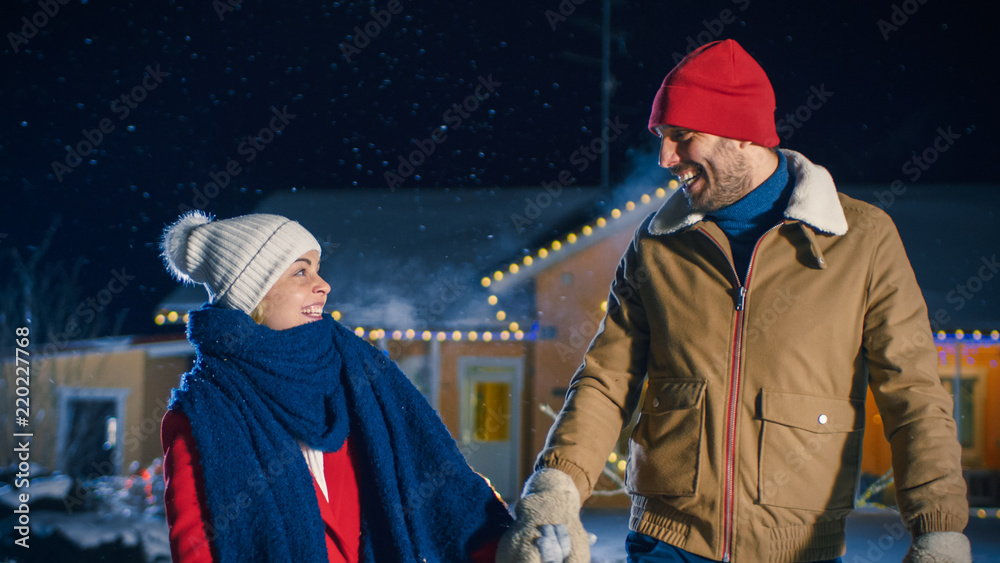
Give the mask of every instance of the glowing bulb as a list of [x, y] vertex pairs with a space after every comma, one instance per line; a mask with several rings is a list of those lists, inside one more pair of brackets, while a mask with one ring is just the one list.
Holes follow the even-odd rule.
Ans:
[[493, 336], [491, 332], [485, 332], [483, 335], [483, 339], [485, 342], [489, 342], [492, 340]]
[[499, 281], [503, 279], [503, 273], [499, 270], [494, 272], [493, 277], [496, 281]]
[[608, 462], [610, 463], [614, 463], [617, 461], [617, 457], [616, 453], [612, 452], [609, 456], [608, 458]]
[[552, 247], [553, 251], [558, 251], [560, 250], [562, 246], [560, 242], [559, 241], [555, 241], [552, 243]]
[[608, 307], [608, 303], [607, 301], [603, 301], [600, 306], [600, 307], [603, 312], [607, 312]]
[[606, 221], [603, 217], [597, 219], [596, 223], [599, 228], [602, 228], [606, 226]]
[[539, 250], [538, 254], [539, 258], [545, 259], [548, 255], [548, 251], [543, 248]]
[[511, 264], [509, 268], [509, 272], [512, 274], [516, 274], [519, 270], [519, 266], [516, 264]]
[[572, 233], [570, 233], [567, 238], [567, 242], [571, 244], [575, 244], [577, 242], [577, 238], [576, 234]]
[[154, 317], [154, 323], [158, 325], [162, 325], [166, 322], [166, 318], [163, 314], [159, 314]]
[[167, 320], [172, 323], [176, 322], [178, 318], [178, 313], [175, 311], [170, 311], [167, 315]]
[[462, 337], [462, 333], [461, 332], [456, 330], [457, 331], [453, 331], [452, 336], [453, 341], [460, 341]]
[[436, 336], [437, 341], [442, 341], [446, 340], [447, 336], [445, 332], [438, 332]]
[[413, 339], [415, 336], [415, 330], [413, 329], [408, 329], [405, 333], [406, 340], [407, 339]]
[[498, 301], [498, 299], [496, 295], [490, 295], [488, 299], [488, 303], [491, 305], [496, 305]]
[[519, 330], [514, 333], [515, 340], [519, 340], [518, 341], [522, 340], [524, 335], [522, 331]]
[[666, 196], [666, 192], [667, 191], [662, 188], [658, 188], [655, 192], [656, 196], [661, 199], [665, 197]]
[[589, 225], [584, 227], [582, 231], [585, 236], [589, 236], [593, 233], [593, 229]]
[[506, 315], [505, 311], [501, 310], [500, 310], [496, 312], [496, 317], [498, 321], [502, 321], [506, 319]]
[[626, 204], [626, 210], [631, 211], [635, 209], [635, 205], [634, 202], [630, 201], [629, 200]]
[[468, 333], [468, 339], [471, 341], [477, 341], [478, 339], [478, 333], [473, 331]]
[[965, 339], [964, 338], [964, 331], [958, 329], [955, 333], [955, 338], [959, 340]]
[[484, 287], [488, 287], [491, 285], [491, 281], [489, 277], [483, 277], [481, 281], [481, 285]]
[[509, 326], [509, 330], [512, 332], [516, 331], [520, 328], [517, 322], [511, 322]]
[[626, 470], [627, 464], [626, 460], [619, 460], [617, 464], [617, 467], [620, 472], [624, 472]]
[[432, 337], [432, 333], [429, 331], [422, 331], [421, 336], [422, 340], [426, 341], [430, 341]]
[[646, 204], [648, 204], [651, 200], [650, 196], [647, 194], [643, 194], [640, 199], [641, 203]]
[[360, 337], [362, 337], [364, 334], [364, 329], [361, 327], [356, 327], [355, 332], [356, 335]]
[[533, 264], [533, 260], [531, 256], [526, 256], [523, 261], [524, 266], [530, 266]]
[[402, 339], [402, 331], [397, 330], [392, 333], [392, 339], [394, 340], [398, 340]]
[[618, 208], [614, 209], [611, 211], [612, 218], [616, 219], [620, 217], [621, 216], [621, 212]]
[[511, 334], [507, 331], [502, 331], [500, 335], [501, 339], [501, 340], [506, 341], [509, 339], [510, 335]]

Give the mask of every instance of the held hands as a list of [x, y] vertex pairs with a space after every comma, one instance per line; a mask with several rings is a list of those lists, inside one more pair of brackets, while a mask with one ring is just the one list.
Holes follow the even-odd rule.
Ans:
[[590, 561], [589, 538], [580, 521], [579, 514], [581, 504], [578, 491], [571, 478], [559, 470], [546, 468], [536, 472], [526, 483], [522, 496], [515, 509], [516, 522], [501, 538], [496, 559], [498, 563], [586, 563]]
[[964, 534], [957, 532], [930, 532], [919, 536], [914, 539], [909, 551], [904, 558], [903, 563], [971, 563], [971, 547], [968, 539]]

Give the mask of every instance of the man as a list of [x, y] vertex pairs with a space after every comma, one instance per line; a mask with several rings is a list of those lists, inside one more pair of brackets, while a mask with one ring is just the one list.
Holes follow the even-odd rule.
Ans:
[[641, 412], [631, 437], [626, 483], [633, 499], [627, 548], [630, 562], [702, 561], [777, 562], [836, 561], [845, 553], [844, 524], [852, 507], [859, 474], [867, 388], [871, 388], [891, 446], [897, 496], [904, 522], [915, 537], [908, 561], [971, 561], [968, 540], [961, 533], [969, 517], [950, 398], [940, 384], [926, 308], [893, 222], [880, 209], [838, 194], [829, 173], [794, 151], [777, 150], [774, 91], [763, 69], [732, 39], [707, 44], [684, 59], [666, 77], [654, 101], [649, 128], [662, 139], [658, 163], [678, 176], [683, 196], [676, 194], [640, 226], [613, 279], [607, 314], [570, 385], [566, 400], [517, 507], [517, 522], [502, 540], [497, 561], [589, 561], [589, 545], [579, 519], [580, 504], [592, 491], [618, 435], [637, 407]]

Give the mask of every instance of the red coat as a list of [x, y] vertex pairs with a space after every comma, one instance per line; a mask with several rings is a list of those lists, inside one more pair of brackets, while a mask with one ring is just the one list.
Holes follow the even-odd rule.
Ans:
[[[211, 545], [207, 538], [205, 522], [208, 518], [200, 465], [189, 421], [183, 413], [169, 410], [163, 418], [161, 436], [164, 452], [165, 501], [172, 556], [175, 563], [211, 563], [214, 559]], [[326, 544], [330, 562], [355, 563], [359, 560], [360, 532], [360, 505], [352, 444], [349, 438], [345, 445], [336, 452], [326, 452], [323, 456], [323, 465], [330, 502], [325, 498], [314, 477], [314, 487], [326, 532]]]
[[[210, 563], [215, 560], [213, 547], [207, 536], [206, 525], [208, 518], [201, 469], [190, 424], [186, 416], [178, 411], [168, 410], [162, 421], [161, 437], [164, 453], [163, 465], [165, 484], [164, 496], [172, 557], [175, 563]], [[334, 452], [325, 452], [322, 457], [329, 502], [313, 477], [316, 497], [325, 526], [327, 551], [330, 563], [357, 563], [359, 559], [360, 541], [360, 504], [355, 449], [349, 437], [345, 446]], [[494, 563], [498, 538], [488, 542], [471, 556], [471, 563]]]

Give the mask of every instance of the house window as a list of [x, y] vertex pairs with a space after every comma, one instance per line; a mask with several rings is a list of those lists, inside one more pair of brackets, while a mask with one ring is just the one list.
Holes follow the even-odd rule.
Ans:
[[123, 462], [122, 446], [128, 389], [110, 388], [88, 388], [58, 387], [56, 391], [59, 417], [56, 445], [57, 455], [57, 468], [68, 475], [82, 479], [89, 479], [102, 476], [120, 474]]

